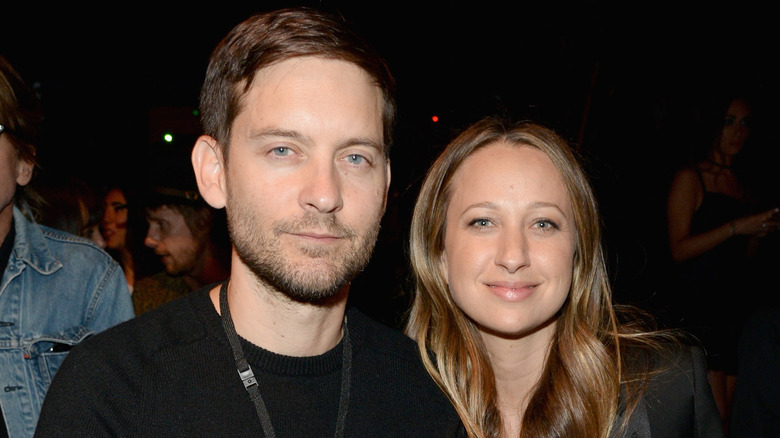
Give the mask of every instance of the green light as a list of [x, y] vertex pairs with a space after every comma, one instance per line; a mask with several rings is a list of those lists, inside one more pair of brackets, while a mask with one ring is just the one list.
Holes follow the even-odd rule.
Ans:
[[173, 141], [173, 135], [169, 133], [167, 133], [163, 135], [163, 139], [167, 142], [169, 143]]

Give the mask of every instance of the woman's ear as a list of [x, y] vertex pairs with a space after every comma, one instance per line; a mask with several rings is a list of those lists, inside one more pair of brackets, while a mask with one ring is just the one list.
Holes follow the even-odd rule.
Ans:
[[193, 149], [191, 158], [196, 179], [201, 195], [208, 204], [217, 209], [225, 207], [226, 197], [225, 172], [222, 150], [217, 141], [211, 137], [206, 135], [202, 135], [197, 139]]

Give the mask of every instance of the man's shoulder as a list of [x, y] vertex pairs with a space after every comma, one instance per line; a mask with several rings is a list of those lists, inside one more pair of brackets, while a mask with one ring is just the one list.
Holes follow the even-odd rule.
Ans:
[[354, 344], [355, 367], [378, 379], [379, 384], [388, 387], [393, 387], [402, 393], [407, 388], [413, 388], [417, 391], [427, 392], [436, 399], [442, 394], [423, 365], [417, 345], [414, 341], [398, 330], [394, 329], [374, 320], [356, 309], [352, 309], [347, 313], [350, 336]]
[[21, 257], [39, 268], [43, 271], [47, 271], [55, 266], [60, 264], [68, 269], [75, 269], [86, 268], [93, 271], [99, 268], [106, 269], [118, 267], [118, 263], [107, 253], [91, 240], [27, 220], [23, 215], [19, 214], [14, 218], [20, 220], [17, 229], [17, 241], [15, 245], [15, 252]]
[[134, 308], [137, 315], [143, 314], [164, 304], [175, 300], [190, 293], [190, 288], [181, 276], [172, 276], [163, 271], [141, 279], [135, 282], [132, 298]]
[[50, 249], [58, 254], [65, 254], [67, 257], [64, 263], [77, 259], [81, 260], [96, 261], [109, 265], [119, 265], [111, 256], [92, 241], [88, 239], [44, 226], [40, 225], [41, 230], [44, 237], [48, 243]]
[[347, 316], [350, 328], [365, 348], [369, 348], [376, 353], [414, 361], [418, 361], [418, 351], [415, 342], [399, 330], [390, 327], [380, 322], [375, 320], [357, 308], [353, 307], [347, 311]]
[[[452, 405], [427, 372], [422, 362], [416, 343], [400, 331], [372, 319], [355, 308], [351, 308], [347, 313], [350, 338], [355, 340], [354, 361], [352, 365], [354, 386], [351, 391], [356, 404], [364, 407], [366, 411], [353, 413], [360, 423], [370, 424], [375, 436], [408, 436], [445, 437], [458, 436], [462, 429], [460, 421]], [[369, 433], [367, 428], [361, 430], [364, 434]], [[384, 412], [380, 417], [376, 412]], [[370, 420], [361, 417], [370, 416]]]
[[207, 336], [209, 330], [207, 309], [208, 290], [201, 289], [179, 300], [170, 302], [144, 314], [133, 318], [96, 335], [75, 347], [72, 353], [86, 356], [93, 355], [97, 357], [101, 356], [101, 352], [113, 351], [119, 349], [145, 357], [154, 355], [159, 349], [179, 345], [186, 345], [197, 341]]

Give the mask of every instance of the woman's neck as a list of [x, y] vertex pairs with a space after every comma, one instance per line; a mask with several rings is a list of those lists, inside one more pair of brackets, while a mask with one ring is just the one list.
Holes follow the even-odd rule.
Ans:
[[555, 327], [553, 323], [531, 334], [518, 338], [509, 338], [483, 333], [484, 340], [496, 381], [499, 408], [502, 420], [504, 436], [519, 436], [523, 416], [532, 394], [542, 375], [547, 359]]
[[717, 167], [722, 169], [726, 169], [730, 170], [732, 166], [733, 156], [717, 151], [712, 151], [708, 156], [706, 160], [709, 163]]

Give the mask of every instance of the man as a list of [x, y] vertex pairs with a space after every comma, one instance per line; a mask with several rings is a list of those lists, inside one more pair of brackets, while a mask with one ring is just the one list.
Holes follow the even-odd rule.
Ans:
[[227, 279], [229, 272], [229, 244], [223, 242], [222, 233], [224, 229], [219, 220], [222, 216], [215, 210], [205, 203], [198, 192], [191, 165], [186, 173], [172, 172], [168, 163], [165, 176], [152, 189], [146, 205], [147, 217], [149, 225], [144, 243], [160, 257], [164, 270], [136, 282], [132, 297], [135, 313], [139, 315], [206, 285]]
[[462, 426], [448, 401], [425, 372], [414, 344], [400, 333], [375, 323], [356, 309], [345, 310], [350, 280], [366, 265], [376, 239], [390, 180], [388, 150], [394, 110], [392, 78], [381, 59], [341, 21], [310, 10], [286, 10], [255, 16], [233, 29], [212, 54], [201, 96], [201, 111], [205, 133], [195, 144], [191, 158], [201, 194], [208, 203], [226, 211], [233, 248], [229, 281], [218, 287], [200, 290], [148, 313], [73, 351], [55, 380], [39, 421], [38, 436], [186, 436], [375, 437], [431, 437], [456, 435]]
[[40, 408], [50, 382], [71, 347], [98, 332], [133, 317], [129, 292], [121, 269], [113, 259], [90, 241], [40, 225], [32, 221], [24, 187], [31, 181], [36, 162], [36, 147], [40, 117], [36, 97], [8, 62], [0, 56], [0, 266], [2, 270], [0, 284], [0, 385], [3, 389], [0, 393], [0, 435], [13, 438], [33, 436]]

